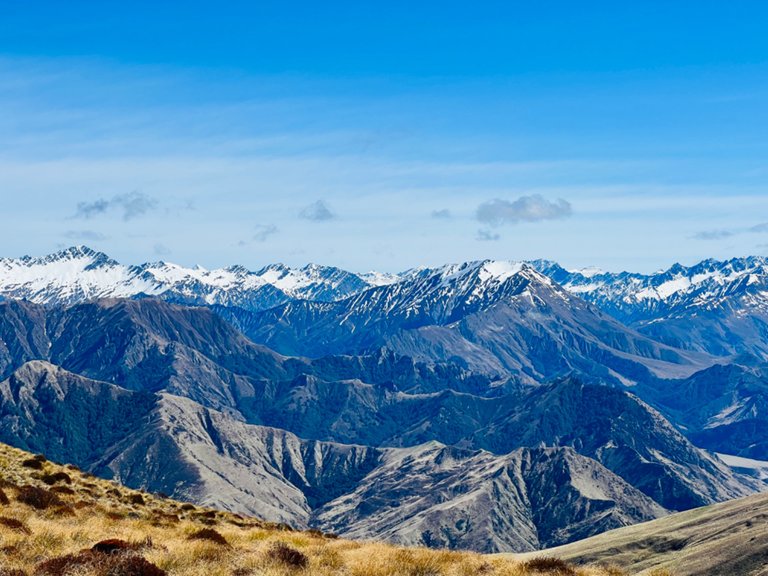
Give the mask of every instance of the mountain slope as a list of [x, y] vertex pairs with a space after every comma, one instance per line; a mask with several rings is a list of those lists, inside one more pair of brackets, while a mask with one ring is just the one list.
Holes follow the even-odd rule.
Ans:
[[665, 507], [674, 510], [683, 510], [748, 494], [759, 487], [756, 483], [749, 486], [735, 480], [726, 466], [695, 447], [660, 414], [634, 396], [622, 390], [584, 383], [574, 377], [534, 389], [507, 413], [498, 416], [488, 427], [475, 431], [470, 440], [471, 444], [500, 454], [519, 446], [550, 445], [571, 446], [584, 455], [594, 458]]
[[699, 372], [684, 380], [678, 381], [660, 381], [645, 387], [644, 395], [681, 428], [695, 444], [716, 452], [763, 460], [768, 459], [768, 365], [741, 357], [738, 363], [717, 365]]
[[[222, 411], [243, 422], [280, 428], [306, 439], [381, 447], [409, 447], [432, 441], [487, 449], [501, 456], [521, 447], [538, 445], [571, 447], [581, 454], [596, 459], [667, 508], [680, 509], [712, 502], [758, 490], [759, 483], [735, 476], [697, 450], [660, 417], [625, 392], [597, 386], [586, 387], [571, 378], [546, 387], [508, 388], [489, 380], [465, 379], [463, 371], [451, 366], [422, 366], [385, 354], [369, 357], [336, 357], [312, 361], [283, 357], [251, 342], [207, 309], [179, 307], [158, 300], [95, 301], [48, 313], [45, 333], [50, 339], [50, 361], [80, 375], [144, 393], [162, 392], [191, 399], [207, 408]], [[547, 426], [526, 426], [534, 415]], [[355, 376], [375, 378], [368, 383]]]
[[687, 354], [655, 342], [628, 329], [610, 317], [569, 294], [547, 278], [526, 265], [485, 261], [420, 271], [395, 284], [369, 289], [347, 299], [331, 303], [293, 302], [255, 314], [229, 312], [228, 319], [240, 327], [249, 337], [282, 353], [314, 357], [339, 353], [358, 354], [384, 347], [417, 359], [462, 361], [473, 370], [487, 373], [510, 374], [521, 382], [533, 382], [579, 370], [602, 376], [617, 383], [627, 383], [654, 375], [686, 375], [709, 363], [708, 357]]
[[768, 259], [760, 257], [746, 257], [724, 261], [706, 260], [690, 267], [677, 264], [668, 269], [649, 275], [624, 272], [620, 273], [584, 273], [566, 270], [551, 261], [536, 261], [531, 264], [571, 292], [596, 305], [622, 322], [657, 340], [679, 348], [702, 351], [720, 356], [745, 353], [753, 354], [765, 359], [768, 355]]
[[357, 539], [382, 538], [403, 544], [482, 550], [529, 549], [547, 543], [571, 541], [586, 532], [604, 531], [612, 526], [634, 523], [640, 518], [664, 516], [666, 511], [596, 463], [568, 449], [521, 449], [503, 457], [495, 457], [487, 452], [467, 451], [432, 443], [403, 450], [387, 450], [381, 466], [365, 477], [355, 491], [326, 504], [317, 516], [319, 526]]
[[[1, 479], [0, 496], [0, 570], [5, 574], [16, 576], [27, 574], [47, 575], [112, 576], [118, 575], [183, 576], [246, 574], [305, 574], [313, 576], [408, 574], [412, 575], [451, 576], [482, 573], [488, 576], [534, 576], [539, 573], [531, 566], [511, 560], [471, 553], [394, 547], [378, 542], [354, 542], [316, 531], [301, 532], [261, 520], [171, 500], [165, 497], [131, 490], [117, 484], [96, 478], [73, 467], [54, 464], [41, 455], [34, 455], [0, 444]], [[616, 572], [608, 572], [596, 567], [579, 571], [585, 576], [616, 576]]]
[[[607, 532], [603, 534], [537, 554], [556, 557], [579, 564], [607, 562], [637, 573], [656, 568], [665, 568], [680, 576], [765, 576], [768, 572], [768, 523], [768, 495], [762, 494], [672, 515], [657, 520]], [[516, 560], [525, 560], [527, 555], [515, 555]]]
[[[350, 535], [382, 538], [395, 542], [490, 550], [531, 549], [665, 514], [664, 509], [594, 461], [567, 449], [522, 450], [507, 456], [453, 448], [435, 443], [404, 449], [378, 448], [303, 440], [285, 431], [249, 425], [185, 399], [169, 395], [147, 396], [76, 376], [44, 362], [31, 362], [0, 385], [0, 440], [32, 449], [54, 451], [58, 457], [135, 488], [140, 488], [234, 511], [259, 514], [269, 520], [287, 522], [300, 527], [316, 525]], [[490, 523], [475, 515], [493, 507], [494, 500], [505, 503]], [[80, 416], [104, 413], [104, 419]], [[436, 481], [439, 489], [424, 491]], [[401, 522], [393, 522], [392, 509]]]

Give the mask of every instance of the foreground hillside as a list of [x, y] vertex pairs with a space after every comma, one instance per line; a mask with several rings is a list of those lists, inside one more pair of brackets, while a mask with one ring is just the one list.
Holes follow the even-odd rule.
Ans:
[[5, 445], [0, 446], [0, 576], [63, 576], [71, 574], [94, 576], [168, 576], [183, 575], [230, 576], [303, 574], [308, 575], [347, 574], [351, 576], [486, 575], [517, 576], [548, 574], [567, 576], [617, 576], [625, 573], [610, 567], [577, 568], [551, 559], [537, 558], [524, 561], [469, 553], [399, 548], [382, 544], [350, 542], [314, 531], [297, 532], [280, 525], [173, 501], [134, 491], [83, 473], [71, 466], [62, 467]]
[[[682, 576], [763, 576], [768, 574], [768, 495], [761, 494], [680, 513], [657, 520], [611, 531], [580, 541], [541, 552], [577, 565], [609, 561], [632, 573], [650, 573], [654, 570], [667, 569]], [[527, 555], [516, 555], [517, 559], [526, 559]]]

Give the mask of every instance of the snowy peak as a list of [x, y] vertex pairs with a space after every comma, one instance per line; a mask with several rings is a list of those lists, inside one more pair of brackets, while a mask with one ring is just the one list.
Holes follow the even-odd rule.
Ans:
[[411, 316], [427, 308], [449, 314], [460, 307], [488, 305], [497, 299], [544, 291], [566, 297], [561, 288], [596, 305], [625, 323], [650, 322], [665, 314], [687, 309], [714, 309], [726, 301], [743, 308], [768, 310], [768, 259], [759, 257], [739, 258], [726, 261], [706, 260], [690, 267], [677, 264], [655, 274], [611, 273], [591, 268], [570, 271], [551, 261], [539, 260], [528, 262], [484, 260], [412, 269], [399, 274], [373, 272], [357, 274], [334, 267], [314, 264], [293, 268], [277, 262], [254, 272], [240, 265], [211, 270], [198, 266], [190, 268], [163, 261], [131, 266], [124, 265], [86, 246], [74, 246], [47, 256], [0, 259], [0, 298], [25, 299], [48, 305], [62, 304], [67, 305], [89, 299], [110, 297], [127, 298], [149, 295], [184, 304], [229, 306], [259, 311], [297, 300], [332, 302], [350, 299], [363, 308], [376, 307], [385, 312], [402, 308]]
[[359, 275], [361, 279], [371, 286], [375, 287], [378, 286], [386, 286], [401, 281], [402, 279], [401, 274], [385, 273], [374, 271], [370, 271]]
[[107, 297], [129, 297], [143, 292], [152, 293], [153, 287], [126, 267], [121, 265], [104, 254], [82, 246], [67, 249], [45, 257], [37, 258], [25, 257], [18, 259], [0, 259], [0, 293], [7, 298], [26, 299], [45, 304], [61, 303], [68, 304], [88, 299]]
[[265, 267], [257, 273], [260, 278], [284, 292], [292, 298], [307, 300], [332, 301], [352, 295], [371, 286], [361, 276], [333, 267], [310, 264], [298, 269], [288, 267], [282, 264], [276, 264]]
[[0, 259], [0, 297], [29, 300], [46, 305], [68, 305], [90, 299], [111, 297], [126, 298], [148, 295], [183, 304], [235, 306], [252, 311], [264, 310], [294, 300], [332, 302], [363, 295], [371, 289], [396, 287], [395, 292], [405, 294], [416, 304], [427, 298], [445, 298], [454, 302], [461, 300], [471, 303], [491, 297], [514, 278], [538, 276], [537, 281], [550, 283], [548, 279], [524, 263], [486, 260], [411, 270], [401, 274], [376, 273], [357, 274], [334, 267], [311, 264], [296, 269], [277, 262], [254, 272], [240, 265], [210, 270], [200, 266], [189, 268], [169, 262], [160, 261], [131, 266], [121, 264], [105, 254], [84, 246], [76, 246], [39, 258], [28, 257]]
[[21, 265], [31, 268], [36, 267], [38, 268], [56, 264], [64, 265], [67, 263], [78, 265], [83, 269], [88, 268], [92, 269], [104, 266], [107, 267], [118, 265], [118, 263], [110, 258], [106, 254], [91, 249], [86, 246], [74, 246], [43, 257], [38, 257], [24, 256], [18, 259], [4, 258], [0, 259], [0, 263], [9, 268], [19, 265]]
[[39, 258], [29, 257], [0, 259], [0, 297], [29, 300], [46, 305], [68, 305], [90, 299], [111, 297], [128, 298], [143, 295], [157, 296], [173, 302], [198, 305], [221, 305], [241, 307], [250, 310], [262, 310], [296, 299], [306, 300], [333, 301], [351, 296], [374, 285], [362, 276], [336, 268], [312, 264], [299, 268], [291, 268], [282, 264], [273, 264], [255, 272], [238, 265], [212, 270], [199, 266], [188, 268], [172, 263], [160, 261], [134, 266], [123, 265], [106, 255], [85, 246], [76, 246]]
[[560, 299], [569, 297], [564, 291], [547, 277], [525, 263], [504, 261], [484, 260], [442, 266], [435, 268], [420, 268], [407, 271], [400, 275], [398, 281], [365, 290], [340, 303], [346, 311], [340, 315], [345, 318], [364, 317], [371, 321], [375, 318], [391, 321], [407, 319], [410, 324], [434, 323], [444, 324], [453, 322], [464, 316], [490, 307], [503, 301], [525, 298], [534, 306], [551, 299], [553, 294]]
[[646, 311], [655, 311], [660, 307], [668, 308], [683, 306], [711, 307], [718, 304], [723, 297], [747, 290], [757, 294], [761, 292], [765, 295], [768, 288], [768, 259], [760, 257], [747, 257], [721, 261], [709, 259], [690, 267], [676, 263], [669, 268], [649, 275], [625, 272], [615, 273], [589, 271], [569, 271], [552, 262], [538, 260], [531, 263], [537, 269], [563, 285], [567, 290], [593, 302], [624, 319], [635, 320]]
[[413, 269], [404, 273], [399, 277], [399, 281], [421, 281], [428, 280], [441, 286], [463, 286], [481, 284], [498, 284], [520, 274], [530, 277], [535, 276], [543, 282], [550, 283], [549, 279], [537, 271], [528, 264], [523, 262], [492, 260], [483, 260], [444, 265], [436, 268], [421, 268]]
[[552, 262], [536, 261], [531, 263], [570, 292], [590, 302], [617, 319], [656, 340], [675, 347], [722, 356], [747, 353], [768, 359], [768, 343], [766, 343], [764, 326], [768, 321], [768, 259], [761, 257], [746, 257], [721, 261], [708, 259], [689, 267], [677, 263], [667, 269], [648, 275], [625, 272], [588, 275], [575, 271], [570, 272]]

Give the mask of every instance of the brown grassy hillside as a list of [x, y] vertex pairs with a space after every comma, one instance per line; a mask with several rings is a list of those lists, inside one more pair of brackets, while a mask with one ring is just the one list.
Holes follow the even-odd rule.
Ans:
[[475, 575], [521, 576], [543, 574], [566, 576], [614, 576], [626, 573], [610, 567], [577, 568], [554, 559], [538, 558], [525, 562], [470, 553], [400, 548], [383, 544], [346, 541], [312, 531], [303, 532], [251, 518], [181, 503], [128, 489], [83, 473], [71, 466], [61, 466], [0, 443], [0, 576], [287, 576], [292, 575], [405, 576], [466, 576]]
[[[573, 563], [593, 563], [608, 560], [633, 573], [648, 574], [655, 570], [667, 569], [680, 576], [768, 576], [768, 492], [675, 514], [661, 519], [613, 530], [590, 538], [541, 552]], [[529, 554], [507, 555], [519, 560], [527, 558]]]

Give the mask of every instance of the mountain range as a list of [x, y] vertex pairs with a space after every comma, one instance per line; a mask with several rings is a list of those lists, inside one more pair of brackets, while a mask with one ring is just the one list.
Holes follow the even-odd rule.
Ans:
[[[765, 260], [753, 258], [679, 267], [652, 276], [567, 271], [552, 263], [475, 262], [389, 274], [357, 274], [313, 264], [297, 270], [274, 264], [253, 273], [239, 266], [211, 271], [159, 263], [128, 267], [83, 246], [44, 258], [0, 259], [0, 441], [48, 455], [122, 483], [302, 527], [316, 527], [354, 538], [379, 538], [398, 543], [490, 551], [529, 550], [562, 544], [610, 529], [763, 490], [761, 477], [727, 467], [713, 452], [758, 459], [766, 458], [765, 393], [768, 375], [764, 345]], [[684, 345], [674, 339], [688, 330], [691, 340]]]

